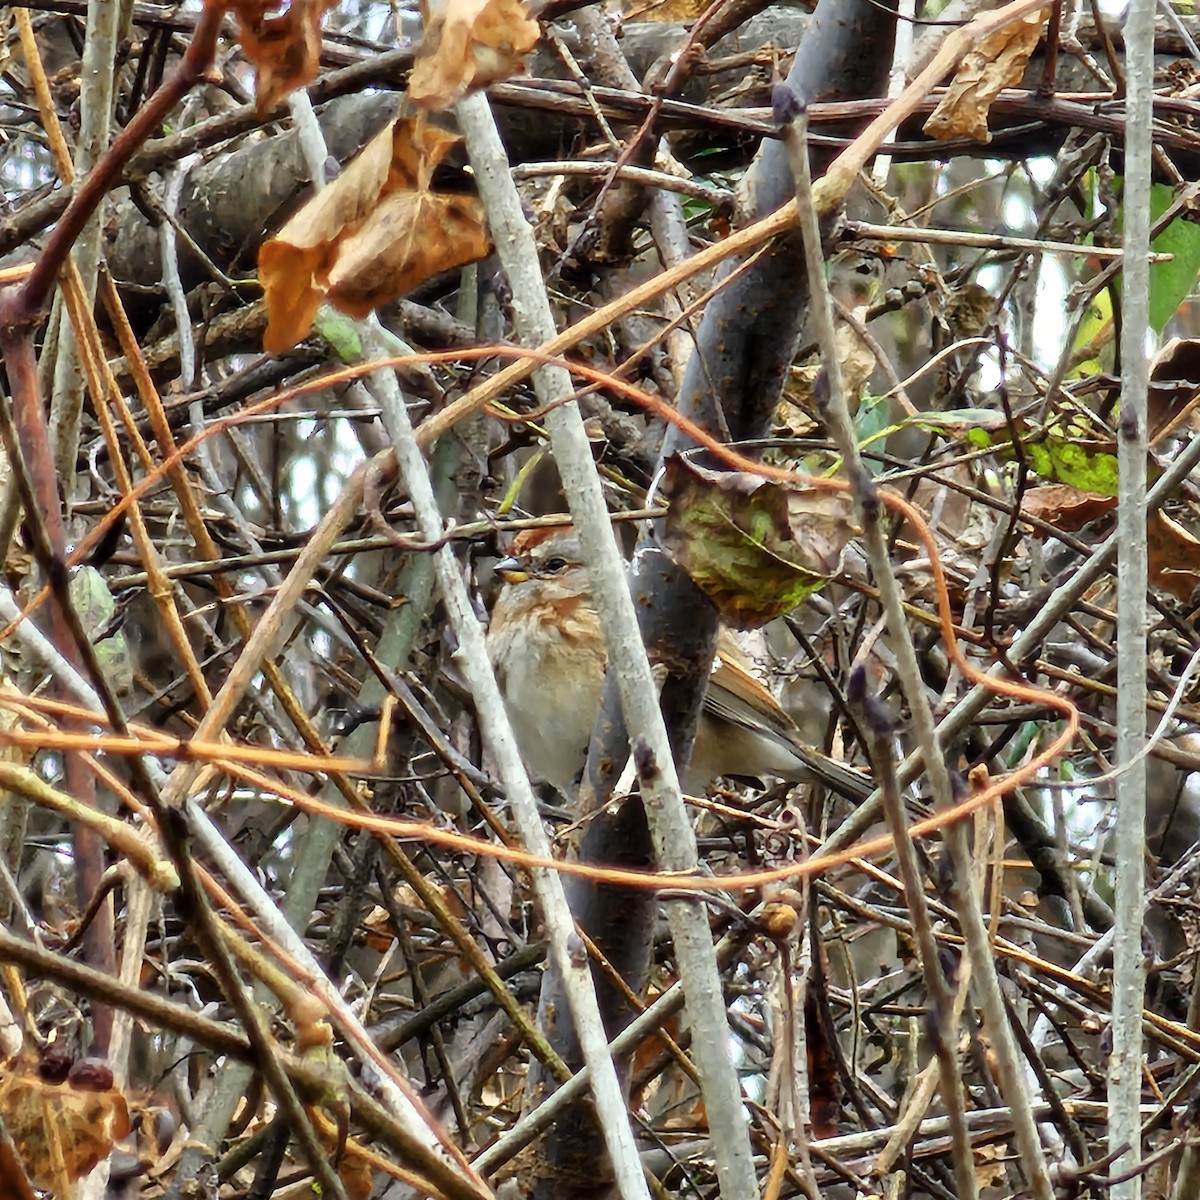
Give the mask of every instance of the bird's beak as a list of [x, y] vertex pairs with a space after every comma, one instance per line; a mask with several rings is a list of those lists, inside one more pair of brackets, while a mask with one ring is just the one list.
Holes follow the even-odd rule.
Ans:
[[495, 564], [494, 571], [506, 584], [517, 584], [527, 581], [530, 577], [529, 572], [525, 569], [517, 558], [510, 556], [502, 559]]

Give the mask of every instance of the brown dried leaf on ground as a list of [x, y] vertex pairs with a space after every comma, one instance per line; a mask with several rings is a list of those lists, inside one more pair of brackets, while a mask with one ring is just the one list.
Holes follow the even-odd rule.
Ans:
[[972, 1150], [975, 1165], [976, 1181], [982, 1192], [998, 1193], [992, 1190], [997, 1189], [1003, 1192], [1007, 1177], [1007, 1161], [1011, 1155], [1011, 1149], [1004, 1142], [976, 1145]]
[[259, 272], [270, 320], [263, 340], [266, 351], [279, 353], [306, 336], [322, 300], [357, 318], [404, 294], [433, 275], [483, 258], [490, 250], [481, 202], [472, 195], [433, 191], [433, 171], [458, 139], [421, 118], [415, 121], [397, 120], [378, 134], [331, 185], [314, 195], [259, 252]]
[[260, 113], [267, 111], [294, 89], [310, 82], [318, 73], [321, 38], [321, 22], [325, 13], [336, 5], [337, 0], [292, 0], [285, 12], [280, 13], [281, 4], [270, 0], [234, 0], [230, 7], [238, 17], [240, 41], [247, 56], [257, 69], [256, 98]]
[[447, 109], [471, 91], [509, 77], [522, 70], [522, 57], [536, 45], [540, 30], [522, 0], [448, 0], [434, 16], [426, 18], [426, 31], [410, 76], [408, 97], [422, 108]]
[[1020, 82], [1028, 60], [1038, 43], [1050, 9], [1042, 9], [1010, 22], [987, 37], [965, 56], [941, 101], [924, 125], [924, 132], [937, 139], [944, 140], [961, 137], [971, 138], [986, 143], [992, 138], [986, 122], [990, 107], [1001, 91]]

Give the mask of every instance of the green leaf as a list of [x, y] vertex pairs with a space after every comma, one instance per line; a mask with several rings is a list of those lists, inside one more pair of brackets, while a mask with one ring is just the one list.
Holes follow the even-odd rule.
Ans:
[[[885, 397], [878, 397], [867, 395], [862, 399], [854, 420], [856, 439], [860, 448], [864, 448], [888, 433], [892, 427], [889, 422], [889, 413], [890, 401]], [[865, 464], [870, 472], [876, 476], [883, 468], [883, 464], [867, 457]]]
[[[1200, 225], [1178, 216], [1151, 241], [1152, 252], [1174, 255], [1172, 261], [1150, 263], [1149, 325], [1159, 334], [1192, 290], [1200, 273]], [[1173, 188], [1163, 184], [1153, 184], [1151, 190], [1151, 208], [1150, 217], [1152, 225], [1165, 213], [1175, 197]]]
[[782, 485], [750, 473], [708, 470], [676, 455], [666, 463], [662, 491], [670, 502], [663, 541], [669, 553], [713, 602], [726, 623], [743, 628], [755, 628], [795, 608], [838, 573], [846, 543], [854, 534], [851, 499], [845, 493]]
[[363, 355], [361, 342], [352, 319], [334, 309], [331, 305], [323, 303], [319, 307], [313, 321], [312, 332], [323, 339], [333, 351], [340, 361], [347, 363], [356, 363], [362, 361]]
[[1110, 288], [1105, 286], [1091, 301], [1079, 327], [1072, 350], [1075, 355], [1088, 355], [1073, 364], [1068, 378], [1079, 379], [1113, 370], [1113, 302]]
[[[1160, 333], [1194, 287], [1200, 268], [1200, 224], [1177, 217], [1152, 242], [1153, 252], [1174, 254], [1173, 261], [1150, 264], [1149, 323], [1156, 333]], [[1174, 199], [1173, 189], [1164, 184], [1154, 184], [1151, 190], [1151, 224], [1159, 219]]]
[[1116, 455], [1105, 451], [1092, 449], [1077, 440], [1052, 435], [1039, 442], [1025, 443], [1023, 450], [1031, 468], [1044, 479], [1063, 483], [1073, 487], [1107, 496], [1116, 496], [1118, 484], [1118, 461]]
[[1004, 429], [1008, 421], [1002, 412], [978, 408], [962, 408], [939, 411], [923, 412], [902, 422], [903, 427], [916, 427], [958, 438], [966, 437], [971, 431], [997, 432]]
[[[860, 449], [864, 449], [902, 429], [917, 428], [965, 443], [975, 449], [989, 449], [998, 442], [1008, 441], [1002, 434], [1008, 423], [1004, 414], [985, 409], [971, 408], [926, 412], [907, 417], [889, 426], [882, 420], [886, 413], [886, 401], [872, 402], [872, 408], [864, 419], [861, 408], [856, 426]], [[821, 473], [810, 469], [811, 475]], [[1001, 434], [999, 438], [992, 435]]]
[[80, 567], [70, 580], [69, 589], [71, 599], [83, 627], [93, 641], [97, 660], [110, 684], [118, 694], [125, 694], [133, 689], [133, 669], [131, 653], [124, 634], [120, 632], [116, 603], [102, 574], [92, 566]]

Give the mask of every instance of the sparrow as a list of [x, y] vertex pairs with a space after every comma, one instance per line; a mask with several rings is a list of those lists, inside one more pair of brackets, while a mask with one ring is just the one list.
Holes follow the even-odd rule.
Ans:
[[[503, 582], [487, 632], [488, 649], [523, 761], [533, 778], [547, 782], [569, 798], [580, 779], [601, 699], [606, 663], [606, 649], [576, 531], [568, 527], [526, 529], [513, 540], [510, 554], [494, 567]], [[873, 790], [867, 776], [805, 745], [797, 728], [766, 687], [745, 667], [728, 632], [722, 629], [691, 761], [681, 781], [686, 792], [695, 793], [720, 776], [747, 777], [775, 776], [792, 782], [819, 777], [840, 793], [861, 801]]]

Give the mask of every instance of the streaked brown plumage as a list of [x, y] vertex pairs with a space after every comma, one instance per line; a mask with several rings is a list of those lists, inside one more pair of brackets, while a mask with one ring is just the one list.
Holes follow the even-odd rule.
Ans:
[[[601, 697], [606, 657], [599, 623], [575, 530], [563, 527], [523, 531], [514, 541], [511, 555], [496, 566], [504, 584], [492, 614], [487, 643], [522, 756], [531, 775], [570, 795], [581, 772]], [[870, 790], [868, 781], [857, 772], [803, 745], [796, 727], [767, 688], [749, 672], [738, 657], [732, 638], [723, 631], [691, 763], [683, 781], [686, 791], [701, 789], [717, 776], [774, 776], [792, 780], [821, 776], [841, 792], [861, 797]]]

